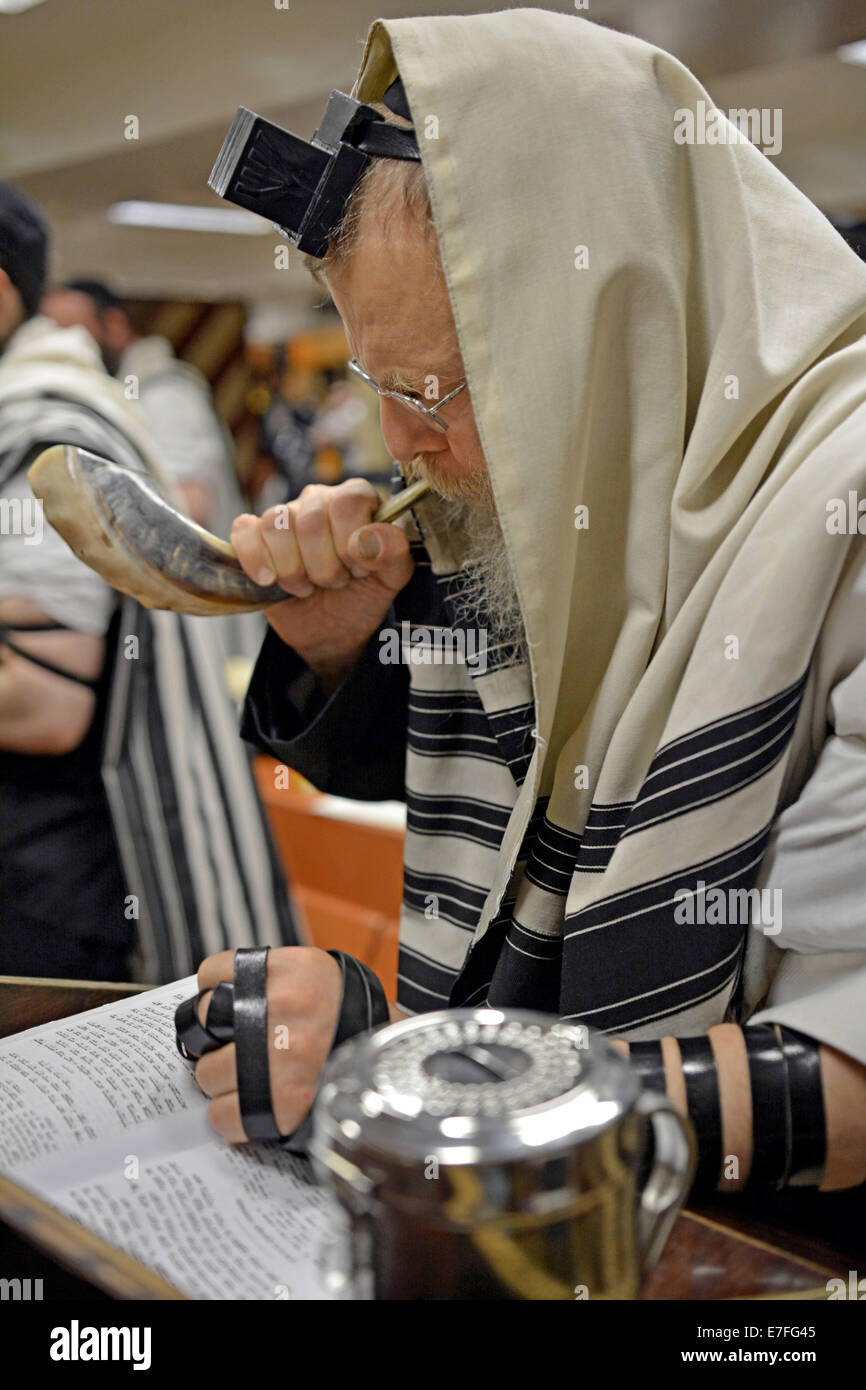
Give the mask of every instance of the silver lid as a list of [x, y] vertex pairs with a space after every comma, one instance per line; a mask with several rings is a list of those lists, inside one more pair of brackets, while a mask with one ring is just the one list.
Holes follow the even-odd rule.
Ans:
[[435, 1156], [439, 1161], [454, 1164], [498, 1161], [531, 1150], [537, 1153], [558, 1151], [592, 1137], [632, 1107], [639, 1090], [638, 1079], [603, 1035], [545, 1014], [485, 1007], [424, 1014], [349, 1041], [336, 1051], [328, 1064], [315, 1107], [316, 1142], [334, 1145], [345, 1154], [366, 1149], [413, 1162]]

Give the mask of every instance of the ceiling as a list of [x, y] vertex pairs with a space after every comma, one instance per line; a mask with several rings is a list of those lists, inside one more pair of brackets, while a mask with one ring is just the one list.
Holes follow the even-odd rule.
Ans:
[[[104, 214], [113, 201], [137, 199], [220, 205], [205, 181], [236, 106], [245, 104], [307, 137], [313, 132], [332, 87], [348, 90], [356, 75], [368, 26], [375, 17], [430, 13], [431, 5], [360, 0], [290, 0], [287, 10], [268, 0], [46, 0], [27, 13], [0, 16], [0, 170], [43, 203], [56, 228], [56, 275], [97, 273], [130, 295], [266, 302], [301, 311], [314, 294], [305, 271], [274, 269], [274, 237], [145, 230], [111, 225]], [[673, 51], [705, 83], [718, 107], [782, 107], [785, 144], [775, 163], [827, 212], [866, 218], [866, 68], [843, 63], [833, 53], [838, 45], [866, 38], [866, 10], [853, 0], [640, 0], [591, 0], [586, 15]], [[449, 0], [442, 13], [475, 12], [486, 6]], [[138, 117], [139, 140], [124, 139], [125, 117]], [[543, 8], [573, 12], [575, 5], [562, 3]]]

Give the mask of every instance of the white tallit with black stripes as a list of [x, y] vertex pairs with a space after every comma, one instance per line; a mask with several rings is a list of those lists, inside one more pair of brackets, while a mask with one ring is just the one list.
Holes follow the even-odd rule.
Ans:
[[[472, 1000], [546, 1007], [632, 1038], [696, 1032], [741, 1012], [745, 926], [741, 920], [688, 925], [676, 918], [681, 893], [746, 889], [754, 882], [783, 793], [794, 797], [791, 736], [810, 696], [812, 658], [838, 583], [864, 537], [829, 530], [827, 502], [866, 489], [866, 271], [814, 206], [724, 120], [725, 144], [678, 144], [681, 112], [712, 100], [681, 63], [647, 44], [566, 14], [516, 9], [505, 13], [378, 21], [372, 27], [354, 95], [377, 101], [399, 72], [417, 129], [466, 376], [521, 599], [532, 669], [472, 676], [445, 665], [413, 668], [407, 781], [410, 815], [400, 997], [411, 1010]], [[531, 712], [534, 733], [510, 795], [468, 745], [472, 710], [520, 728]], [[468, 962], [462, 964], [459, 918], [447, 898], [448, 877], [482, 889]], [[462, 747], [439, 744], [438, 784], [450, 797], [437, 799], [432, 744], [412, 747], [425, 716], [428, 741], [448, 733], [428, 718], [437, 711], [463, 723]], [[450, 570], [435, 536], [435, 501], [417, 508], [434, 573]], [[478, 825], [508, 817], [500, 848], [478, 845]], [[440, 877], [443, 900], [425, 915], [429, 873]]]
[[[284, 882], [231, 705], [222, 684], [221, 647], [211, 620], [149, 610], [126, 598], [113, 619], [106, 651], [113, 667], [105, 729], [102, 772], [119, 855], [129, 893], [135, 897], [144, 979], [158, 984], [191, 974], [205, 955], [238, 946], [296, 944], [298, 939]], [[26, 467], [41, 450], [59, 442], [77, 444], [134, 470], [146, 469], [165, 487], [144, 425], [116, 382], [105, 375], [95, 346], [83, 329], [59, 329], [38, 318], [19, 329], [0, 361], [0, 485]]]

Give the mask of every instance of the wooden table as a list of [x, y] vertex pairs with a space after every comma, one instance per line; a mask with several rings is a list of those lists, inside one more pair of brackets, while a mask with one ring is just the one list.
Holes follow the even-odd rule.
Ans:
[[[833, 1276], [847, 1277], [849, 1269], [866, 1269], [866, 1187], [831, 1195], [804, 1191], [726, 1200], [682, 1212], [661, 1258], [642, 1295], [649, 1300], [762, 1299], [827, 1299], [826, 1281]], [[51, 1276], [46, 1285], [64, 1298], [181, 1299], [185, 1296], [156, 1274], [8, 1179], [0, 1177], [0, 1267], [25, 1277]], [[67, 981], [25, 980], [0, 976], [0, 1037], [135, 993], [140, 986]]]

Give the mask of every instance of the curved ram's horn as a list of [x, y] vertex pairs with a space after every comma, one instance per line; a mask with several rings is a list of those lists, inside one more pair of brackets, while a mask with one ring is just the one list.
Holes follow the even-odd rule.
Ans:
[[[43, 503], [44, 515], [82, 561], [97, 572], [112, 587], [132, 596], [147, 607], [214, 616], [255, 611], [283, 601], [289, 596], [277, 585], [259, 587], [245, 574], [231, 545], [206, 531], [176, 509], [145, 474], [125, 469], [96, 455], [70, 445], [56, 445], [41, 453], [27, 473], [33, 492]], [[391, 521], [430, 490], [419, 481], [383, 504], [373, 519], [377, 521]]]

